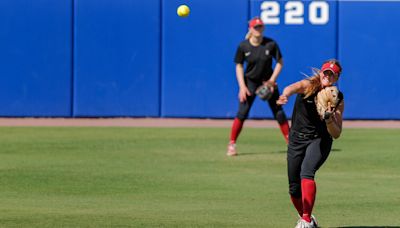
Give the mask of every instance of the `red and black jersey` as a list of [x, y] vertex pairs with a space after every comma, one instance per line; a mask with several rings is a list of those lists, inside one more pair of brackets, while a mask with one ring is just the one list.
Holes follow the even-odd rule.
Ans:
[[264, 81], [269, 79], [273, 72], [272, 65], [274, 60], [279, 61], [282, 57], [282, 55], [278, 45], [275, 41], [264, 36], [260, 45], [256, 47], [250, 44], [249, 40], [245, 40], [240, 43], [237, 49], [235, 59], [235, 63], [244, 64], [245, 61], [247, 64], [245, 71], [245, 77], [246, 77], [254, 81]]

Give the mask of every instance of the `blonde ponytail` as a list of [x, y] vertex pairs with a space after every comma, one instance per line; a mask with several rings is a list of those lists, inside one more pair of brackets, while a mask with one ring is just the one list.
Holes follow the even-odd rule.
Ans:
[[246, 35], [245, 38], [247, 40], [249, 40], [251, 38], [251, 34], [250, 30], [249, 30]]
[[304, 98], [308, 98], [309, 97], [313, 94], [321, 89], [321, 83], [319, 74], [319, 70], [315, 68], [312, 68], [312, 70], [314, 73], [314, 75], [307, 78], [307, 79], [310, 83], [310, 86], [307, 87], [304, 92], [305, 96]]

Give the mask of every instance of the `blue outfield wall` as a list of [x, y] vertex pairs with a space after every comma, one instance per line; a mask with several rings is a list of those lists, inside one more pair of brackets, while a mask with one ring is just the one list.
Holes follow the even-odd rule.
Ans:
[[1, 64], [0, 71], [0, 116], [51, 116], [66, 117], [71, 116], [71, 48], [72, 40], [71, 36], [72, 6], [72, 1], [37, 0], [33, 1], [21, 0], [0, 0], [0, 60]]
[[[277, 41], [284, 56], [284, 67], [278, 82], [281, 91], [286, 86], [305, 77], [302, 73], [311, 74], [311, 67], [319, 67], [322, 61], [329, 58], [339, 58], [344, 68], [339, 87], [345, 94], [346, 106], [344, 117], [348, 119], [400, 119], [400, 108], [396, 105], [400, 100], [400, 93], [397, 89], [400, 79], [400, 70], [397, 66], [400, 62], [400, 32], [396, 29], [400, 18], [400, 1], [321, 1], [205, 0], [73, 0], [61, 1], [39, 0], [2, 0], [0, 4], [0, 41], [2, 66], [0, 70], [0, 116], [98, 117], [155, 117], [234, 118], [238, 107], [238, 88], [233, 60], [237, 46], [247, 33], [247, 21], [254, 16], [260, 16], [266, 24], [265, 35]], [[266, 103], [256, 100], [249, 118], [272, 118], [272, 114]], [[192, 10], [189, 17], [181, 18], [176, 15], [176, 8], [181, 4], [188, 4]], [[292, 114], [294, 96], [284, 108], [288, 116]]]
[[339, 57], [343, 64], [344, 70], [343, 82], [341, 88], [344, 92], [346, 101], [345, 117], [353, 119], [400, 119], [400, 93], [399, 89], [400, 81], [400, 33], [398, 26], [400, 19], [400, 1], [380, 1], [362, 2], [353, 1], [349, 2], [340, 2], [339, 31]]
[[84, 116], [95, 117], [100, 116], [159, 116], [160, 94], [160, 0], [154, 0], [138, 1], [126, 0], [75, 0], [74, 61], [74, 87], [73, 116], [79, 117]]

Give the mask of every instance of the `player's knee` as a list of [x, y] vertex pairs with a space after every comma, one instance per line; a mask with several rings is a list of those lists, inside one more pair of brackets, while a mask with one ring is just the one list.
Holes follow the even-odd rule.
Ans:
[[236, 118], [237, 118], [242, 121], [246, 120], [248, 116], [248, 113], [240, 112], [238, 112], [236, 116]]
[[291, 183], [289, 186], [289, 194], [294, 197], [296, 198], [300, 198], [301, 196], [301, 184], [299, 183]]
[[283, 110], [278, 110], [276, 113], [276, 119], [280, 125], [281, 124], [282, 124], [286, 122], [287, 120], [286, 116]]
[[315, 176], [315, 172], [310, 170], [305, 170], [301, 172], [300, 175], [301, 179], [309, 179], [313, 180]]

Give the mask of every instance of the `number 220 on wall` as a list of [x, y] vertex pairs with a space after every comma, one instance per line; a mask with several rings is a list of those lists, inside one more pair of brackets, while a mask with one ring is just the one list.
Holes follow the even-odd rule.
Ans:
[[[308, 20], [311, 24], [318, 25], [323, 25], [329, 23], [329, 4], [324, 1], [317, 1], [309, 2], [308, 9], [308, 18], [304, 13], [304, 3], [301, 1], [288, 1], [283, 5], [284, 9], [284, 24], [300, 25], [303, 24], [305, 19]], [[261, 18], [265, 24], [272, 24], [272, 25], [281, 23], [280, 18], [280, 6], [279, 1], [265, 1], [261, 3]]]

